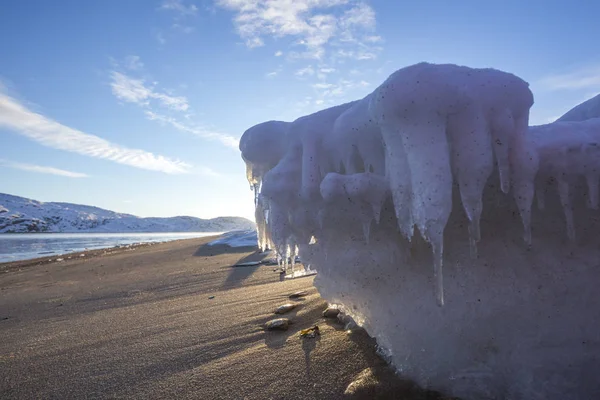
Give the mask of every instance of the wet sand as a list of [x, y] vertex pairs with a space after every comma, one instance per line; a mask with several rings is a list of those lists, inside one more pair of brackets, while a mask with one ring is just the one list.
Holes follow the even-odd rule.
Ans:
[[[75, 254], [61, 262], [48, 262], [48, 258], [0, 265], [0, 399], [114, 399], [125, 398], [158, 399], [438, 399], [438, 394], [422, 390], [396, 376], [375, 353], [375, 342], [361, 330], [347, 331], [339, 322], [321, 317], [326, 304], [312, 285], [313, 276], [281, 282], [273, 266], [232, 267], [236, 263], [261, 259], [253, 249], [205, 245], [214, 238], [199, 238], [125, 248], [86, 252], [84, 257]], [[273, 312], [277, 306], [289, 302], [288, 295], [304, 289], [309, 295], [296, 301], [300, 306], [285, 316], [292, 319], [293, 324], [286, 332], [266, 332], [262, 326], [275, 316]], [[317, 324], [322, 334], [315, 339], [301, 339], [298, 331]], [[348, 386], [358, 379], [345, 394]]]

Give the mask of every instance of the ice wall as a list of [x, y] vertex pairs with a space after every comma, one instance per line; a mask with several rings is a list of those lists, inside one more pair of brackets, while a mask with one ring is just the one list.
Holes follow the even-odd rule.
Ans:
[[[600, 398], [600, 384], [595, 374], [600, 368], [600, 296], [596, 295], [595, 282], [600, 279], [597, 212], [599, 124], [596, 120], [552, 124], [528, 129], [528, 115], [534, 98], [525, 81], [499, 70], [421, 63], [398, 70], [366, 98], [300, 118], [286, 127], [285, 141], [275, 137], [278, 163], [262, 163], [260, 153], [249, 162], [262, 165], [260, 195], [277, 214], [266, 222], [266, 229], [276, 233], [272, 240], [280, 242], [290, 237], [298, 244], [301, 259], [318, 271], [314, 284], [327, 301], [337, 303], [372, 335], [398, 370], [419, 383], [467, 399], [565, 399]], [[259, 129], [247, 135], [270, 136]], [[538, 207], [531, 206], [538, 194]]]

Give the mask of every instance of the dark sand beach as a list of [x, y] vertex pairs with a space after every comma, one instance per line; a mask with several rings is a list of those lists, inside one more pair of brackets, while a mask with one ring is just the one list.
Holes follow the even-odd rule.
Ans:
[[[232, 267], [235, 263], [260, 259], [253, 249], [205, 245], [213, 238], [201, 238], [127, 248], [86, 252], [83, 258], [76, 254], [63, 261], [31, 260], [0, 265], [0, 399], [109, 399], [128, 398], [151, 399], [322, 399], [382, 398], [386, 399], [439, 399], [439, 394], [422, 390], [396, 376], [376, 354], [375, 342], [361, 330], [346, 331], [341, 323], [321, 317], [326, 304], [312, 285], [313, 276], [281, 282], [273, 266]], [[308, 296], [295, 301], [301, 305], [287, 315], [294, 323], [286, 332], [266, 332], [262, 326], [275, 316], [273, 312], [277, 306], [289, 302], [288, 295], [306, 289]], [[298, 332], [315, 324], [319, 326], [321, 335], [314, 339], [301, 339]], [[346, 388], [358, 378], [363, 377], [345, 394]]]

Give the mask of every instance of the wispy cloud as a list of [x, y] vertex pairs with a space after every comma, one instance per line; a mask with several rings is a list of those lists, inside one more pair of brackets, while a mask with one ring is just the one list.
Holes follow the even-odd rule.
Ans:
[[196, 15], [198, 9], [196, 5], [192, 4], [187, 4], [182, 0], [164, 0], [159, 8], [159, 9], [164, 10], [173, 11], [182, 16], [191, 16]]
[[[172, 31], [185, 34], [190, 34], [195, 31], [195, 27], [190, 24], [190, 20], [195, 18], [198, 12], [198, 7], [190, 1], [182, 0], [163, 0], [161, 4], [157, 9], [162, 12], [169, 12], [172, 16], [172, 22], [170, 27]], [[166, 41], [164, 34], [160, 31], [156, 37], [160, 45], [164, 45]]]
[[566, 73], [550, 75], [543, 78], [538, 82], [539, 86], [547, 90], [570, 90], [589, 89], [600, 88], [600, 65], [595, 65], [582, 68]]
[[180, 32], [187, 34], [189, 34], [195, 31], [195, 28], [192, 26], [187, 25], [178, 23], [174, 23], [172, 26], [172, 28]]
[[309, 66], [299, 69], [295, 72], [295, 75], [299, 77], [307, 76], [311, 76], [315, 74], [315, 71], [311, 64]]
[[[364, 1], [351, 0], [215, 0], [218, 6], [235, 12], [234, 24], [238, 33], [249, 48], [262, 46], [266, 37], [278, 38], [289, 37], [296, 39], [293, 45], [303, 47], [303, 50], [288, 52], [291, 58], [323, 59], [331, 46], [342, 47], [356, 47], [368, 49], [380, 38], [374, 34], [376, 19], [374, 10]], [[352, 51], [359, 56], [369, 53], [376, 54], [380, 48], [376, 48], [369, 51]]]
[[[167, 94], [165, 90], [159, 90], [157, 82], [149, 82], [144, 79], [125, 74], [117, 70], [119, 67], [118, 63], [113, 62], [114, 70], [110, 72], [112, 92], [119, 100], [135, 104], [141, 107], [147, 119], [158, 122], [164, 125], [169, 125], [182, 132], [189, 133], [206, 139], [220, 142], [228, 147], [238, 150], [239, 140], [230, 135], [206, 128], [198, 124], [193, 123], [193, 112], [186, 97]], [[274, 71], [275, 75], [280, 72], [280, 68]]]
[[281, 68], [279, 68], [273, 71], [268, 72], [264, 75], [268, 78], [273, 78], [277, 76], [281, 72]]
[[139, 56], [135, 55], [130, 55], [125, 58], [125, 67], [130, 70], [134, 70], [134, 71], [142, 69], [144, 65], [141, 61]]
[[279, 57], [283, 55], [283, 52], [281, 51], [276, 51], [274, 55], [276, 56], [274, 57]]
[[95, 158], [102, 159], [142, 169], [173, 174], [187, 173], [192, 166], [187, 163], [151, 153], [140, 149], [133, 149], [118, 145], [94, 135], [88, 134], [61, 124], [47, 117], [29, 110], [15, 99], [0, 92], [0, 126], [26, 137], [45, 146]]
[[148, 84], [142, 79], [137, 79], [116, 71], [112, 71], [111, 76], [112, 80], [111, 84], [111, 88], [114, 95], [121, 100], [143, 106], [149, 106], [151, 100], [157, 100], [162, 106], [179, 111], [186, 111], [189, 107], [187, 99], [182, 96], [171, 96], [163, 92], [157, 91], [155, 84]]
[[72, 178], [84, 178], [89, 176], [83, 173], [74, 172], [70, 171], [47, 166], [43, 166], [25, 163], [13, 162], [8, 160], [0, 159], [0, 167], [4, 167], [21, 170], [32, 172], [55, 175]]
[[219, 141], [226, 146], [238, 150], [239, 140], [227, 134], [214, 131], [195, 125], [190, 124], [173, 117], [156, 113], [150, 110], [146, 110], [145, 114], [148, 119], [154, 121], [169, 125], [182, 132], [189, 133], [206, 139]]
[[370, 86], [369, 82], [362, 80], [359, 81], [355, 80], [343, 79], [339, 79], [336, 83], [323, 82], [319, 82], [311, 85], [314, 90], [315, 88], [316, 94], [318, 99], [326, 99], [332, 97], [336, 97], [338, 98], [343, 97], [350, 92], [357, 89], [366, 88]]

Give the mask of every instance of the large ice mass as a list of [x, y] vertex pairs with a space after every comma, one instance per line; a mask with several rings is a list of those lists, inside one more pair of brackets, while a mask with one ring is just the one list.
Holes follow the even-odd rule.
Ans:
[[239, 144], [255, 196], [259, 246], [274, 249], [282, 259], [294, 259], [296, 248], [302, 261], [318, 271], [314, 284], [325, 299], [338, 305], [370, 333], [398, 371], [422, 384], [463, 398], [492, 399], [567, 399], [600, 398], [600, 328], [600, 297], [596, 293], [596, 282], [600, 279], [597, 212], [600, 171], [600, 119], [597, 111], [587, 108], [567, 121], [528, 128], [533, 95], [527, 82], [512, 74], [493, 69], [478, 69], [446, 64], [421, 63], [398, 70], [364, 99], [326, 109], [291, 122], [269, 121], [246, 130]]

